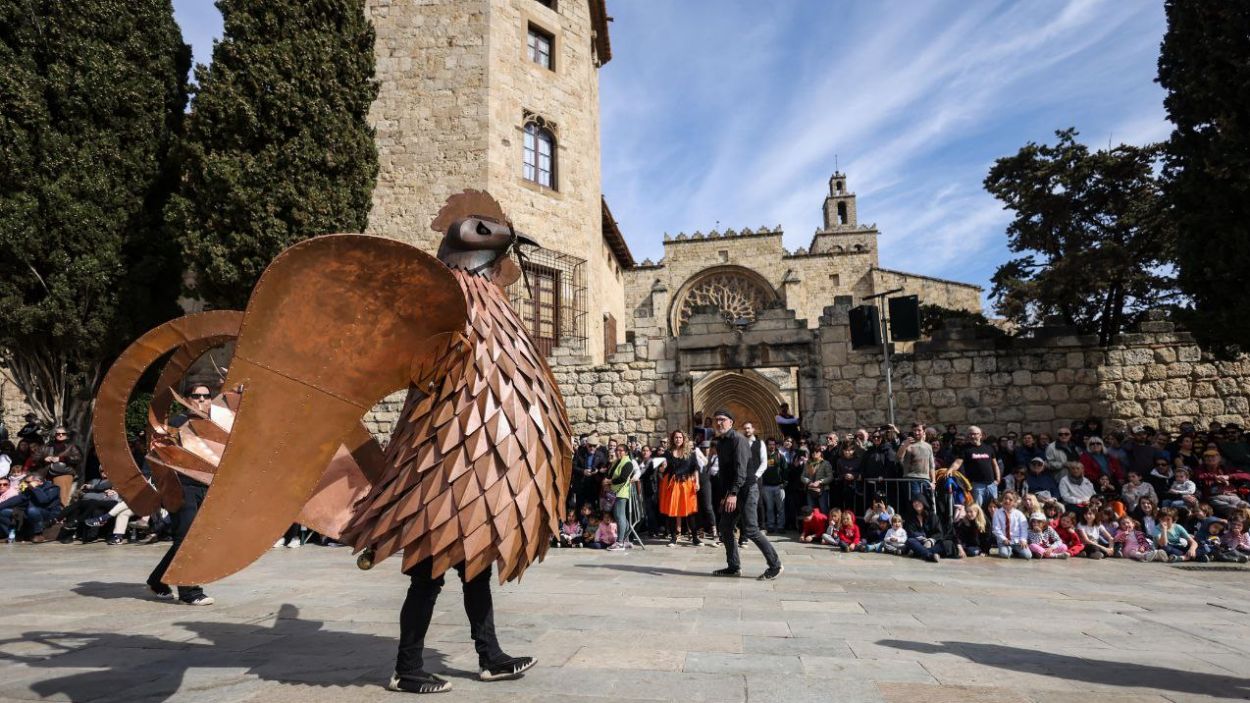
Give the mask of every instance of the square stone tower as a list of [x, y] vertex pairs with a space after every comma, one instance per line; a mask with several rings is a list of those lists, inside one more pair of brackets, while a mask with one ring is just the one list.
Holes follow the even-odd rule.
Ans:
[[598, 69], [611, 58], [605, 0], [369, 0], [368, 7], [376, 32], [376, 66], [381, 90], [369, 116], [376, 131], [381, 166], [367, 232], [409, 241], [433, 253], [441, 237], [429, 224], [448, 196], [468, 188], [487, 190], [498, 199], [517, 227], [538, 239], [545, 250], [536, 254], [530, 269], [533, 297], [518, 284], [509, 293], [543, 350], [562, 348], [601, 362], [623, 336], [624, 288], [622, 268], [633, 264], [614, 224], [610, 229], [601, 190]]

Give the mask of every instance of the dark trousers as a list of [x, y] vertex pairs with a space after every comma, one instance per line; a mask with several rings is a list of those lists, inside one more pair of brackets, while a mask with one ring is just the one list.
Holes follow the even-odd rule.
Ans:
[[[424, 641], [433, 613], [435, 604], [444, 582], [443, 576], [432, 578], [432, 559], [427, 558], [406, 572], [411, 581], [400, 615], [400, 641], [396, 664], [396, 673], [401, 676], [414, 674], [424, 670], [423, 656]], [[463, 585], [463, 600], [480, 666], [506, 658], [497, 641], [493, 620], [493, 605], [491, 591], [491, 567], [486, 568], [472, 580], [464, 581], [465, 565], [461, 563], [455, 566]]]
[[[147, 579], [148, 585], [155, 590], [164, 592], [170, 589], [163, 582], [164, 575], [175, 557], [194, 520], [203, 501], [208, 487], [202, 484], [180, 481], [184, 500], [183, 506], [179, 511], [170, 514], [171, 523], [172, 545]], [[202, 586], [178, 586], [178, 598], [183, 601], [190, 602], [203, 595]]]
[[719, 525], [721, 540], [726, 552], [727, 566], [731, 569], [737, 570], [741, 568], [738, 545], [734, 535], [734, 529], [741, 519], [744, 537], [754, 543], [764, 556], [769, 567], [774, 568], [780, 565], [780, 560], [770, 541], [759, 530], [757, 511], [759, 500], [759, 485], [752, 484], [749, 488], [744, 488], [738, 495], [738, 501], [734, 511], [723, 510]]
[[693, 535], [697, 535], [697, 531], [700, 527], [710, 534], [716, 526], [717, 522], [714, 507], [713, 481], [712, 477], [700, 477], [700, 487], [697, 495], [698, 501], [697, 515], [699, 519], [697, 528], [693, 526], [688, 527]]
[[909, 537], [906, 542], [906, 546], [912, 556], [923, 559], [930, 559], [933, 552], [933, 550], [926, 546], [924, 542], [920, 539], [915, 537]]

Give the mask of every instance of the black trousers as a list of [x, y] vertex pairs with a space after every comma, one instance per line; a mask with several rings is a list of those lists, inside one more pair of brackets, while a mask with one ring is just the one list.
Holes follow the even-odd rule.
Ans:
[[[170, 515], [173, 542], [165, 555], [147, 579], [148, 585], [158, 591], [168, 591], [169, 587], [163, 583], [164, 575], [175, 557], [196, 516], [205, 496], [208, 487], [203, 484], [180, 481], [184, 502], [180, 510]], [[201, 586], [178, 586], [178, 598], [183, 601], [190, 602], [204, 594]]]
[[[406, 572], [411, 581], [400, 615], [400, 641], [396, 664], [396, 673], [401, 676], [414, 674], [423, 670], [424, 664], [423, 658], [424, 642], [432, 617], [436, 601], [444, 583], [444, 577], [432, 578], [432, 559], [427, 558]], [[464, 581], [465, 565], [461, 563], [455, 566], [463, 585], [464, 607], [470, 623], [470, 631], [479, 659], [479, 665], [483, 667], [506, 657], [498, 644], [493, 621], [493, 606], [490, 581], [492, 568], [488, 567], [470, 581]]]
[[753, 484], [739, 491], [737, 504], [734, 511], [725, 510], [720, 517], [720, 539], [725, 549], [727, 565], [730, 569], [739, 570], [741, 566], [738, 545], [733, 531], [741, 519], [743, 536], [754, 544], [762, 553], [769, 568], [780, 566], [780, 560], [770, 541], [760, 532], [757, 519], [757, 507], [759, 503], [759, 490], [758, 485]]

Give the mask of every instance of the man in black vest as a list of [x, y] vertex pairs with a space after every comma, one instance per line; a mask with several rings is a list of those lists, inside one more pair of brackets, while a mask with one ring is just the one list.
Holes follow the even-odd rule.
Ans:
[[749, 440], [733, 430], [733, 416], [726, 410], [718, 410], [714, 416], [719, 462], [719, 471], [716, 478], [722, 489], [724, 496], [719, 526], [721, 539], [726, 551], [727, 567], [712, 573], [717, 576], [738, 577], [741, 570], [738, 545], [732, 534], [741, 516], [744, 535], [757, 546], [765, 557], [768, 567], [759, 580], [773, 580], [784, 571], [779, 558], [770, 542], [759, 530], [757, 512], [759, 489], [754, 472], [750, 470], [751, 453]]

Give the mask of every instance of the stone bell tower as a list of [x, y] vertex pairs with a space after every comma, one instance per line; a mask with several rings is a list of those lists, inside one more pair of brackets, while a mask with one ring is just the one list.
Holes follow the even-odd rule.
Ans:
[[846, 175], [839, 171], [835, 171], [829, 180], [829, 195], [825, 198], [824, 209], [824, 231], [850, 230], [857, 228], [856, 203], [856, 195], [848, 189]]

